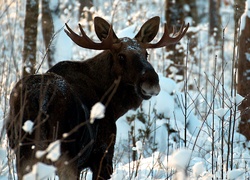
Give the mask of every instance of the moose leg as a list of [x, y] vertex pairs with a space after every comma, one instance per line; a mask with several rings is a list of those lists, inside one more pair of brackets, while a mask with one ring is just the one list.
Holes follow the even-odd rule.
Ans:
[[101, 119], [100, 122], [97, 136], [94, 149], [89, 159], [90, 169], [91, 169], [93, 173], [93, 177], [92, 178], [93, 180], [102, 179], [109, 179], [111, 176], [113, 172], [113, 166], [112, 162], [113, 158], [115, 141], [116, 128], [116, 124], [114, 123], [108, 123], [104, 121], [110, 121], [110, 119]]
[[60, 180], [79, 180], [79, 178], [80, 172], [79, 174], [78, 169], [76, 165], [74, 164], [76, 163], [68, 163], [68, 159], [66, 157], [62, 157], [56, 162], [57, 172]]
[[91, 165], [90, 167], [93, 173], [93, 177], [92, 178], [93, 180], [106, 179], [110, 179], [113, 172], [113, 166], [112, 162], [114, 150], [114, 144], [112, 141], [112, 144], [106, 145], [104, 148], [104, 146], [98, 151], [94, 151], [91, 158]]
[[16, 165], [18, 177], [18, 179], [22, 179], [24, 175], [30, 172], [31, 172], [32, 168], [33, 165], [37, 162], [33, 155], [33, 153], [31, 147], [32, 146], [19, 146], [18, 148], [17, 146], [16, 161]]

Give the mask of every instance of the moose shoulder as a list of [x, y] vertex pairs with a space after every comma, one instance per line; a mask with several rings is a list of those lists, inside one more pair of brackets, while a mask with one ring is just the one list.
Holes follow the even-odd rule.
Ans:
[[[104, 51], [96, 56], [85, 61], [64, 61], [57, 64], [43, 74], [37, 75], [32, 75], [25, 77], [18, 82], [14, 88], [10, 96], [10, 109], [9, 116], [6, 123], [7, 134], [9, 139], [9, 144], [16, 154], [18, 177], [21, 179], [27, 173], [31, 171], [32, 165], [39, 161], [57, 166], [57, 172], [60, 179], [79, 179], [81, 171], [85, 168], [90, 168], [93, 173], [93, 179], [109, 179], [113, 171], [112, 161], [113, 157], [116, 132], [116, 120], [130, 109], [138, 108], [143, 100], [147, 100], [159, 93], [160, 89], [158, 75], [147, 60], [147, 48], [159, 48], [171, 44], [176, 43], [183, 37], [189, 27], [182, 26], [176, 36], [170, 37], [166, 27], [162, 39], [157, 43], [151, 44], [158, 31], [160, 21], [159, 17], [154, 17], [144, 23], [137, 35], [132, 39], [127, 37], [119, 39], [114, 32], [111, 25], [100, 17], [95, 17], [94, 22], [95, 30], [100, 42], [94, 42], [88, 37], [80, 25], [81, 36], [75, 33], [66, 24], [67, 30], [64, 30], [70, 38], [78, 45], [85, 48]], [[58, 160], [54, 162], [47, 159], [45, 155], [41, 157], [36, 157], [37, 150], [44, 150], [55, 140], [61, 141], [61, 154]], [[89, 122], [91, 107], [98, 102], [102, 102], [106, 106], [105, 117], [92, 123]], [[30, 133], [25, 132], [22, 127], [27, 120], [33, 121], [34, 125], [33, 131]]]

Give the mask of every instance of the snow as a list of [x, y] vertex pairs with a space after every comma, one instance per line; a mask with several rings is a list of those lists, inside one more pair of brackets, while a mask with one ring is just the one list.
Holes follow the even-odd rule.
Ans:
[[175, 169], [183, 171], [186, 170], [190, 162], [192, 153], [190, 150], [186, 149], [179, 149], [175, 151], [170, 157], [168, 166], [172, 168], [176, 168]]
[[250, 63], [250, 53], [245, 53], [246, 57], [246, 58]]
[[22, 128], [24, 131], [30, 134], [32, 133], [34, 124], [31, 120], [27, 120], [27, 122], [26, 120]]
[[137, 25], [135, 24], [132, 25], [127, 27], [117, 33], [117, 37], [121, 38], [126, 37], [130, 37], [131, 38], [135, 37], [136, 33], [136, 29]]
[[36, 153], [36, 158], [38, 158], [38, 159], [45, 155], [45, 153], [46, 155], [47, 153], [46, 158], [49, 159], [54, 162], [58, 160], [61, 154], [60, 149], [60, 140], [57, 140], [49, 144], [48, 148], [44, 151], [42, 151], [38, 150]]
[[54, 162], [58, 160], [61, 154], [60, 151], [60, 140], [58, 140], [54, 142], [49, 145], [46, 151], [49, 153], [47, 155], [46, 158], [49, 159]]
[[196, 162], [192, 168], [194, 177], [198, 179], [202, 174], [205, 170], [204, 167], [203, 162], [197, 162], [197, 164]]
[[138, 154], [142, 154], [143, 150], [143, 146], [141, 141], [137, 141], [136, 144], [136, 146], [132, 148], [132, 150], [137, 151]]
[[245, 12], [247, 12], [248, 19], [249, 17], [250, 19], [250, 0], [246, 0], [245, 4], [246, 2], [245, 8]]
[[218, 117], [223, 118], [226, 114], [228, 111], [228, 109], [226, 108], [218, 108], [220, 109], [215, 109], [215, 113]]
[[24, 180], [33, 180], [35, 179], [40, 180], [49, 178], [53, 178], [55, 175], [56, 168], [55, 167], [51, 165], [47, 165], [43, 163], [37, 162], [39, 163], [35, 164], [32, 168], [32, 171], [24, 176], [23, 179]]
[[93, 104], [90, 115], [90, 123], [93, 124], [95, 120], [96, 119], [100, 119], [105, 117], [105, 107], [101, 102], [97, 102], [94, 106]]
[[244, 176], [244, 169], [232, 169], [234, 170], [229, 170], [228, 173], [228, 179], [231, 180], [237, 180], [235, 179], [239, 180], [242, 179], [243, 180], [244, 179], [243, 174]]
[[246, 19], [246, 18], [250, 18], [250, 0], [246, 0], [245, 3], [245, 10], [242, 16], [241, 17], [241, 23], [240, 30], [241, 30], [245, 29]]
[[57, 8], [59, 3], [59, 0], [52, 0], [54, 1], [49, 1], [49, 7], [51, 11], [56, 11]]

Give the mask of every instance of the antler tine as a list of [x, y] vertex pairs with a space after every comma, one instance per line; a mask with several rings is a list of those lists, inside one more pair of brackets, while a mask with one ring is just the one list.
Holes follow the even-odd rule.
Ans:
[[187, 31], [189, 27], [189, 23], [187, 24], [185, 28], [184, 27], [184, 23], [183, 23], [180, 29], [177, 33], [175, 33], [175, 29], [173, 26], [173, 35], [176, 37], [170, 37], [169, 34], [168, 29], [166, 23], [164, 29], [164, 33], [162, 37], [159, 41], [160, 42], [158, 42], [154, 44], [146, 44], [146, 48], [158, 48], [166, 46], [172, 44], [174, 44], [180, 41], [183, 36], [184, 36]]
[[81, 32], [82, 36], [80, 36], [73, 31], [66, 23], [67, 31], [66, 29], [64, 30], [66, 33], [71, 39], [74, 42], [79, 46], [85, 48], [97, 50], [104, 50], [111, 49], [113, 45], [113, 38], [112, 27], [110, 26], [109, 32], [107, 38], [103, 39], [104, 40], [99, 43], [97, 43], [91, 40], [86, 34], [83, 29], [81, 25], [79, 23], [79, 28]]

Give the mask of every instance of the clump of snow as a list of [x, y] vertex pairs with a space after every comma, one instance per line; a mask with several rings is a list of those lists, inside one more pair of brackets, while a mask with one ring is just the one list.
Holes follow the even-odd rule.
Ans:
[[54, 162], [55, 161], [57, 161], [61, 154], [60, 151], [60, 140], [56, 140], [58, 141], [55, 141], [51, 143], [50, 144], [47, 149], [48, 154], [47, 154], [46, 158], [49, 159]]
[[46, 154], [47, 153], [45, 149], [45, 151], [38, 150], [36, 153], [36, 158], [40, 158]]
[[31, 120], [27, 120], [26, 122], [25, 120], [24, 126], [23, 124], [22, 129], [26, 132], [30, 134], [32, 133], [34, 124]]
[[49, 159], [54, 162], [57, 161], [61, 154], [60, 151], [60, 140], [55, 140], [57, 141], [52, 142], [45, 151], [37, 151], [36, 153], [36, 157], [39, 158], [40, 158], [46, 154], [47, 154], [46, 158]]
[[137, 141], [136, 144], [136, 146], [132, 148], [132, 150], [137, 151], [138, 154], [142, 154], [143, 150], [143, 145], [141, 141]]
[[55, 167], [51, 165], [47, 165], [43, 163], [39, 162], [37, 164], [33, 165], [32, 170], [31, 172], [25, 175], [24, 174], [23, 180], [35, 180], [33, 179], [39, 180], [53, 178], [55, 175], [56, 169]]
[[183, 171], [184, 170], [186, 170], [189, 165], [191, 158], [192, 152], [188, 149], [179, 149], [177, 150], [170, 156], [169, 161], [169, 167], [171, 167], [175, 169]]
[[239, 179], [243, 179], [243, 177], [245, 170], [243, 169], [232, 169], [234, 170], [229, 170], [227, 174], [228, 175], [228, 179], [231, 180]]
[[101, 102], [97, 102], [94, 106], [92, 106], [90, 117], [90, 123], [93, 124], [95, 120], [96, 119], [100, 119], [105, 117], [105, 107]]
[[62, 137], [65, 138], [67, 138], [69, 135], [69, 133], [63, 133]]
[[217, 116], [221, 118], [226, 115], [226, 114], [229, 110], [226, 108], [217, 108], [219, 109], [215, 109], [215, 111], [214, 111]]
[[197, 162], [197, 164], [196, 162], [192, 168], [194, 177], [199, 178], [197, 177], [201, 176], [204, 171], [204, 166], [203, 162]]
[[238, 94], [236, 94], [236, 96], [235, 101], [237, 105], [241, 103], [245, 98]]
[[168, 166], [172, 168], [177, 170], [176, 174], [174, 175], [174, 179], [181, 180], [187, 179], [187, 170], [191, 160], [191, 156], [192, 152], [188, 149], [186, 149], [182, 148], [184, 149], [179, 149], [175, 151], [174, 152], [170, 157], [169, 160]]

